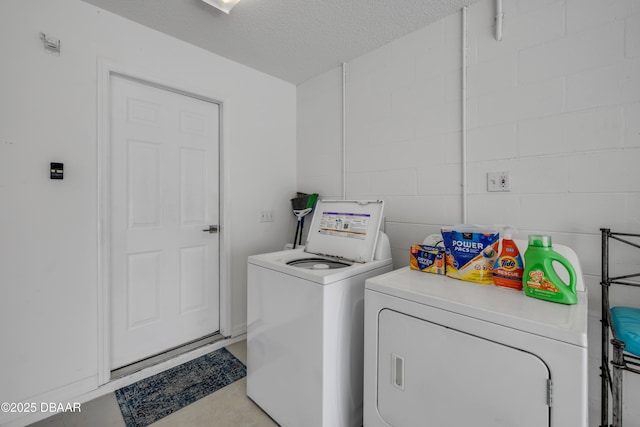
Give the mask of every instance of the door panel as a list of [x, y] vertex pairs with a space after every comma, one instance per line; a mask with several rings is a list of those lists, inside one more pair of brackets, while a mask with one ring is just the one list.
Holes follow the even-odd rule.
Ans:
[[181, 313], [186, 313], [190, 311], [199, 310], [206, 308], [207, 280], [206, 274], [207, 270], [208, 251], [206, 246], [188, 248], [181, 248], [181, 252], [180, 256], [181, 266], [180, 274], [181, 294], [180, 305]]
[[159, 294], [158, 289], [161, 257], [162, 253], [158, 251], [144, 253], [130, 254], [127, 260], [127, 307], [128, 329], [132, 329], [146, 324], [150, 324], [158, 321], [158, 298]]
[[206, 154], [205, 150], [181, 148], [180, 152], [181, 190], [181, 221], [183, 225], [206, 223], [207, 203], [206, 195], [207, 185], [206, 179], [207, 175]]
[[160, 172], [161, 168], [160, 161], [160, 145], [142, 141], [128, 140], [128, 163], [129, 167], [127, 172], [129, 177], [128, 184], [128, 228], [155, 226], [161, 226], [161, 213]]
[[546, 364], [533, 354], [391, 310], [385, 309], [379, 313], [378, 393], [377, 401], [379, 413], [387, 423], [396, 427], [421, 425], [443, 427], [471, 426], [478, 427], [549, 427], [549, 407], [547, 403], [547, 381], [550, 375]]
[[219, 221], [219, 174], [218, 169], [219, 135], [219, 105], [116, 76], [111, 76], [111, 83], [111, 302], [112, 336], [111, 369], [116, 369], [218, 331], [219, 327], [219, 234], [202, 231]]

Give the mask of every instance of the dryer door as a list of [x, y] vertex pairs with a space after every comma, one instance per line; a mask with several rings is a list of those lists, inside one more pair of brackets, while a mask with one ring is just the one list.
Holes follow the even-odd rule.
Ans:
[[397, 427], [416, 425], [446, 427], [466, 426], [483, 427], [538, 427], [549, 426], [550, 414], [547, 393], [550, 375], [546, 364], [536, 356], [518, 349], [385, 308], [379, 315], [378, 393], [377, 400], [379, 413], [388, 424]]

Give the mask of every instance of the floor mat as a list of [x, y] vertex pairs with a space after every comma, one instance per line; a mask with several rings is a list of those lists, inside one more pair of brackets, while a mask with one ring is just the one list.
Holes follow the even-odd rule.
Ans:
[[115, 392], [118, 403], [127, 427], [144, 427], [180, 409], [213, 392], [246, 376], [246, 367], [225, 348], [220, 349], [178, 366], [120, 389]]

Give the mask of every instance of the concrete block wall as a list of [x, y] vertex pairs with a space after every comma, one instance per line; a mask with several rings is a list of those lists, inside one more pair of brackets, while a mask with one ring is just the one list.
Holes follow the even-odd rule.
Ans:
[[[521, 239], [532, 233], [550, 234], [555, 242], [573, 247], [580, 257], [590, 295], [590, 425], [599, 426], [600, 230], [604, 226], [619, 231], [640, 232], [640, 2], [633, 0], [504, 0], [503, 41], [494, 40], [495, 1], [483, 0], [467, 10], [467, 202], [469, 223], [515, 225]], [[462, 222], [462, 107], [461, 70], [462, 21], [460, 12], [395, 41], [346, 64], [346, 199], [377, 198], [385, 199], [385, 227], [392, 243], [395, 268], [408, 264], [408, 248], [444, 225]], [[342, 71], [339, 67], [298, 86], [298, 188], [328, 198], [342, 198]], [[487, 193], [487, 172], [511, 171], [512, 192]], [[613, 296], [613, 300], [640, 307], [640, 293], [625, 291]], [[630, 254], [618, 253], [615, 263], [621, 270], [631, 270], [637, 262]], [[631, 397], [626, 408], [629, 425], [640, 425], [640, 410], [634, 410]], [[640, 393], [640, 379], [628, 378], [630, 396]]]

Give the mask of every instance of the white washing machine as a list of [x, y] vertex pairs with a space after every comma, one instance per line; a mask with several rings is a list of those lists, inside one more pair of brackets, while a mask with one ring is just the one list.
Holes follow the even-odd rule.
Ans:
[[[587, 296], [578, 259], [572, 249], [554, 244], [554, 249], [567, 257], [575, 267], [578, 278], [578, 302], [575, 306], [552, 303], [525, 296], [521, 291], [467, 282], [403, 268], [366, 281], [365, 295], [364, 427], [388, 426], [487, 427], [586, 427], [588, 422], [587, 365]], [[526, 241], [517, 241], [521, 250], [526, 249]]]
[[248, 260], [247, 353], [247, 395], [283, 427], [315, 426], [354, 427], [362, 425], [364, 280], [393, 270], [388, 237], [379, 231], [383, 210], [383, 201], [318, 201], [305, 248], [251, 256]]

